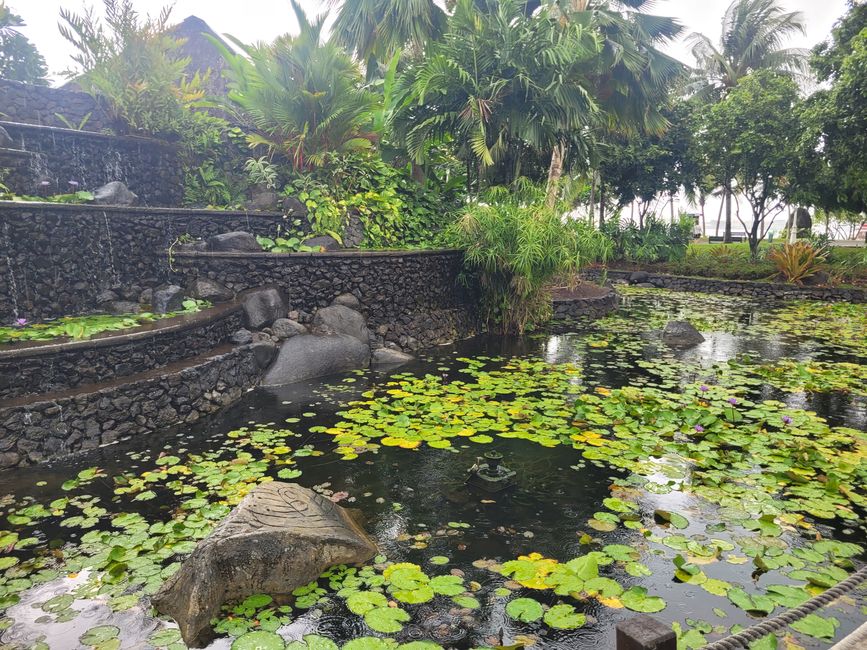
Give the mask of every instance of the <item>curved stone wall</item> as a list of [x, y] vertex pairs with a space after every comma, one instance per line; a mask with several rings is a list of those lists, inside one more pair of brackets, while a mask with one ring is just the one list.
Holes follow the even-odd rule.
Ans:
[[559, 329], [573, 322], [588, 318], [599, 318], [606, 315], [617, 308], [618, 300], [618, 295], [610, 286], [607, 291], [601, 295], [582, 298], [559, 297], [555, 295], [553, 301], [553, 311], [552, 324], [555, 329]]
[[286, 296], [291, 310], [310, 313], [329, 304], [340, 294], [351, 293], [362, 303], [362, 310], [372, 330], [384, 340], [394, 342], [407, 349], [416, 349], [468, 336], [476, 330], [475, 299], [460, 281], [463, 252], [450, 250], [420, 250], [416, 251], [340, 251], [321, 253], [276, 254], [270, 253], [219, 253], [183, 252], [175, 255], [174, 266], [186, 283], [199, 276], [212, 279], [237, 292], [255, 287], [278, 286]]
[[234, 230], [244, 230], [256, 234], [273, 236], [286, 221], [282, 214], [227, 211], [76, 205], [0, 201], [0, 322], [8, 323], [19, 317], [35, 320], [91, 312], [95, 309], [98, 294], [105, 289], [117, 289], [129, 299], [137, 299], [135, 290], [169, 281], [172, 277], [168, 250], [176, 239], [186, 233], [194, 237], [206, 237]]
[[[67, 193], [71, 190], [93, 190], [111, 181], [123, 181], [145, 205], [162, 206], [180, 205], [183, 198], [183, 179], [176, 146], [157, 140], [135, 137], [122, 137], [92, 132], [2, 121], [0, 125], [6, 130], [15, 142], [14, 149], [27, 151], [29, 156], [6, 160], [0, 150], [0, 163], [9, 171], [3, 182], [14, 194], [42, 196]], [[72, 180], [78, 185], [69, 185]]]
[[231, 302], [188, 316], [181, 316], [149, 323], [133, 330], [106, 333], [87, 340], [56, 342], [50, 341], [26, 343], [0, 346], [0, 406], [4, 400], [23, 396], [55, 392], [141, 373], [207, 352], [228, 341], [232, 333], [241, 327], [243, 322], [241, 306]]

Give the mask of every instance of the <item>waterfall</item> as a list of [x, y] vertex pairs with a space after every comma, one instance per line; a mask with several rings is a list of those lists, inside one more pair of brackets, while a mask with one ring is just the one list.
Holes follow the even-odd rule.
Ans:
[[10, 291], [10, 295], [12, 303], [13, 319], [17, 320], [20, 316], [19, 314], [18, 291], [17, 285], [10, 253], [11, 251], [11, 239], [9, 235], [9, 224], [4, 222], [2, 231], [5, 257], [9, 277]]

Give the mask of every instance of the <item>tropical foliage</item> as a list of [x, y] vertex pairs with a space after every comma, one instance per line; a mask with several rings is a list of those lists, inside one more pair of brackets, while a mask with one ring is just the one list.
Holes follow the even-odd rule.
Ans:
[[41, 85], [46, 85], [47, 67], [44, 59], [35, 46], [17, 29], [24, 26], [24, 21], [9, 8], [5, 2], [0, 2], [0, 78]]

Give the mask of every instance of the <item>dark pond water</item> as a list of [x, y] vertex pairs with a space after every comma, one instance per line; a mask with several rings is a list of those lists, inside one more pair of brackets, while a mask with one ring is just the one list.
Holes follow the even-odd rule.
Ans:
[[[113, 476], [153, 469], [153, 459], [162, 452], [182, 457], [224, 447], [227, 432], [256, 423], [290, 423], [297, 435], [285, 443], [295, 449], [308, 444], [324, 454], [297, 458], [298, 483], [329, 495], [347, 493], [341, 504], [361, 511], [369, 531], [389, 561], [416, 563], [433, 575], [458, 569], [474, 586], [481, 608], [466, 611], [442, 597], [422, 605], [406, 605], [413, 618], [394, 638], [402, 642], [423, 638], [454, 649], [509, 645], [530, 637], [540, 648], [613, 648], [615, 623], [638, 614], [625, 608], [605, 606], [595, 599], [569, 600], [547, 591], [522, 589], [513, 596], [529, 596], [548, 606], [565, 600], [587, 615], [587, 624], [576, 630], [558, 630], [540, 623], [517, 623], [504, 612], [510, 597], [501, 595], [504, 577], [483, 567], [478, 560], [506, 561], [534, 552], [563, 562], [613, 543], [635, 548], [651, 575], [631, 576], [615, 565], [603, 567], [602, 575], [616, 578], [624, 588], [639, 584], [668, 604], [654, 618], [689, 627], [749, 625], [759, 620], [702, 587], [674, 580], [672, 558], [678, 552], [648, 540], [643, 530], [620, 527], [608, 532], [593, 532], [586, 523], [612, 494], [612, 482], [629, 483], [629, 473], [602, 463], [582, 462], [578, 451], [562, 446], [549, 448], [530, 441], [497, 437], [488, 445], [456, 442], [450, 451], [421, 446], [417, 451], [385, 446], [347, 462], [335, 454], [332, 435], [308, 432], [310, 427], [335, 425], [347, 403], [390, 381], [395, 373], [438, 376], [446, 383], [462, 378], [463, 358], [493, 358], [486, 367], [495, 368], [513, 357], [539, 358], [551, 364], [574, 363], [583, 370], [579, 388], [663, 385], [668, 380], [687, 381], [703, 367], [749, 354], [765, 362], [780, 359], [863, 362], [862, 350], [834, 348], [825, 340], [770, 331], [759, 326], [769, 307], [728, 299], [640, 295], [629, 298], [616, 323], [590, 324], [579, 332], [518, 338], [482, 337], [429, 351], [417, 361], [392, 372], [360, 372], [308, 384], [252, 391], [239, 403], [207, 422], [109, 446], [82, 457], [0, 474], [0, 495], [45, 503], [65, 494], [60, 485], [83, 469], [98, 466], [105, 472], [87, 488], [110, 513], [129, 510], [113, 501]], [[39, 604], [88, 577], [86, 572], [33, 586], [7, 613], [6, 647], [33, 647], [39, 638], [51, 648], [80, 648], [79, 636], [95, 625], [110, 624], [120, 627], [120, 647], [151, 647], [145, 639], [159, 626], [141, 607], [112, 613], [99, 598], [75, 601], [81, 615], [60, 623], [45, 616]], [[855, 391], [796, 392], [761, 383], [749, 389], [751, 398], [784, 401], [790, 408], [813, 410], [831, 425], [867, 430], [867, 400]], [[638, 489], [634, 498], [645, 521], [658, 509], [684, 514], [689, 526], [675, 532], [694, 540], [721, 539], [741, 550], [736, 533], [726, 530], [707, 532], [719, 519], [715, 503], [678, 489], [661, 495]], [[316, 631], [339, 642], [374, 633], [336, 597], [327, 598], [279, 631], [288, 641]], [[688, 351], [672, 353], [647, 334], [662, 321], [675, 315], [707, 318], [704, 343]], [[486, 450], [502, 452], [505, 464], [516, 472], [515, 486], [491, 496], [466, 487], [467, 471]], [[756, 573], [752, 561], [741, 564], [719, 561], [702, 567], [708, 576], [756, 592], [774, 584], [800, 584], [776, 570]], [[780, 537], [790, 549], [802, 546], [817, 535], [864, 544], [864, 520], [818, 525], [801, 535], [791, 526]], [[838, 619], [837, 640], [865, 621], [865, 589], [819, 613]], [[33, 527], [39, 544], [19, 556], [44, 555], [50, 539], [76, 545], [85, 531], [59, 525], [60, 517], [48, 517]], [[160, 491], [160, 498], [140, 503], [136, 508], [149, 521], [170, 520], [179, 498]], [[831, 643], [789, 630], [792, 639], [804, 647], [827, 647]], [[431, 567], [430, 557], [449, 557], [448, 565]], [[214, 641], [212, 648], [229, 648], [230, 638]], [[588, 532], [599, 541], [588, 547], [581, 536]], [[7, 497], [6, 513], [14, 511], [11, 497]], [[661, 379], [659, 366], [673, 369]]]

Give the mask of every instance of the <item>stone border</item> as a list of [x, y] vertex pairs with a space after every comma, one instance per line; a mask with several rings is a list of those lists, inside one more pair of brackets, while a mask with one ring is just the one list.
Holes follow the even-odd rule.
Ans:
[[226, 342], [231, 334], [242, 326], [242, 309], [239, 303], [233, 302], [210, 308], [194, 314], [154, 321], [133, 329], [102, 333], [85, 340], [24, 342], [16, 344], [0, 345], [0, 408], [4, 400], [35, 394], [49, 393], [138, 374], [202, 354]]
[[581, 320], [601, 318], [616, 309], [619, 301], [619, 296], [613, 288], [607, 287], [608, 291], [604, 295], [584, 298], [553, 298], [553, 310], [552, 325], [559, 328]]
[[[846, 301], [856, 303], [867, 303], [867, 289], [827, 287], [803, 287], [789, 284], [738, 280], [731, 280], [662, 274], [647, 272], [647, 282], [658, 287], [678, 291], [691, 291], [758, 298], [779, 299], [801, 299], [833, 302], [838, 301]], [[635, 271], [627, 270], [607, 269], [608, 278], [626, 280]], [[585, 269], [582, 274], [589, 279], [597, 279], [602, 272], [598, 269]]]
[[259, 383], [263, 370], [256, 344], [233, 348], [226, 346], [203, 355], [134, 377], [132, 381], [118, 380], [88, 387], [88, 391], [74, 390], [8, 402], [0, 408], [0, 468], [29, 465], [91, 449], [113, 442], [124, 436], [143, 435], [174, 425], [194, 422], [239, 400], [243, 394]]

